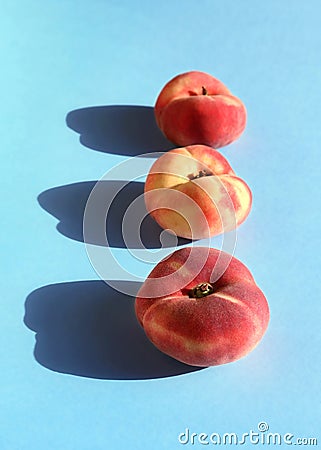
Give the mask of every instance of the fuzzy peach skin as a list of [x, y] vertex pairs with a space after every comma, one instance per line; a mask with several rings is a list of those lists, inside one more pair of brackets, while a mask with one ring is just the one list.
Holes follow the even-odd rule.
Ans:
[[[220, 254], [217, 249], [201, 247], [189, 247], [178, 250], [156, 265], [140, 289], [135, 300], [135, 309], [137, 318], [151, 342], [161, 351], [186, 364], [203, 367], [229, 363], [245, 356], [257, 346], [266, 331], [269, 321], [269, 308], [265, 296], [256, 284], [252, 275], [243, 263], [230, 255], [231, 260], [224, 274], [214, 283], [210, 281], [213, 277], [213, 270]], [[161, 296], [163, 282], [165, 289], [168, 275], [172, 275], [181, 282], [181, 288], [169, 295]], [[206, 260], [203, 267], [196, 275], [194, 268], [201, 259]], [[156, 278], [159, 283], [157, 287], [158, 295], [153, 284]], [[204, 285], [209, 293], [202, 296], [198, 292], [204, 293]]]
[[157, 98], [154, 110], [157, 124], [167, 138], [178, 146], [183, 146], [195, 144], [203, 144], [218, 148], [226, 145], [237, 139], [242, 133], [246, 124], [246, 108], [240, 99], [234, 96], [223, 83], [209, 74], [197, 71], [191, 71], [176, 76], [165, 85]]
[[165, 153], [155, 161], [150, 170], [145, 182], [144, 195], [147, 210], [161, 227], [178, 236], [189, 239], [202, 239], [233, 230], [245, 220], [251, 210], [252, 198], [250, 189], [242, 179], [236, 176], [228, 162], [219, 152], [210, 147], [201, 144], [174, 149]]

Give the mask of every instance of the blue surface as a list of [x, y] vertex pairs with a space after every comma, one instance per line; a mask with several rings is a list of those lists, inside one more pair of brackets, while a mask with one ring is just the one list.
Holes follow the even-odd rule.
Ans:
[[[135, 2], [75, 1], [51, 2], [6, 0], [2, 1], [0, 34], [2, 103], [1, 140], [2, 231], [1, 236], [2, 273], [1, 450], [59, 449], [72, 450], [134, 449], [151, 448], [156, 450], [182, 448], [177, 436], [187, 428], [195, 433], [246, 433], [265, 420], [273, 433], [292, 433], [296, 437], [318, 437], [320, 445], [320, 166], [321, 43], [320, 34], [321, 9], [319, 1], [220, 2], [208, 1]], [[146, 339], [133, 318], [133, 301], [123, 294], [115, 294], [101, 281], [89, 261], [81, 235], [81, 221], [85, 202], [95, 181], [127, 157], [170, 148], [153, 122], [152, 107], [161, 87], [176, 74], [189, 70], [205, 70], [222, 80], [247, 105], [248, 127], [239, 141], [222, 150], [236, 172], [247, 181], [254, 195], [253, 209], [247, 221], [239, 229], [235, 255], [249, 267], [267, 297], [271, 310], [271, 323], [262, 343], [247, 357], [235, 363], [197, 371], [160, 354]], [[112, 223], [111, 245], [113, 254], [129, 269], [144, 278], [152, 267], [141, 263], [125, 249], [118, 228], [119, 218]], [[121, 277], [113, 264], [107, 270], [110, 279], [137, 289], [140, 283]], [[109, 180], [112, 189], [122, 180], [132, 180], [130, 169]], [[135, 180], [129, 193], [134, 197], [142, 192], [142, 180]], [[154, 247], [157, 229], [145, 235], [147, 246]], [[148, 166], [153, 158], [144, 158]]]

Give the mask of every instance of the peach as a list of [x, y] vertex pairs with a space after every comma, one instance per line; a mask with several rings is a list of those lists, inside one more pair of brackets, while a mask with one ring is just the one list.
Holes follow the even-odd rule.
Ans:
[[154, 162], [146, 179], [144, 193], [145, 202], [147, 210], [161, 227], [178, 236], [189, 239], [199, 239], [211, 237], [234, 229], [245, 220], [251, 210], [252, 197], [250, 189], [242, 179], [236, 176], [227, 160], [217, 151], [210, 147], [202, 145], [194, 145], [171, 150], [164, 154]]
[[[139, 290], [135, 302], [135, 310], [137, 318], [151, 342], [161, 351], [186, 364], [203, 367], [228, 363], [243, 357], [255, 348], [262, 338], [267, 328], [269, 320], [269, 308], [265, 296], [256, 284], [248, 268], [240, 261], [232, 256], [212, 248], [198, 247], [186, 247], [175, 252], [157, 264]], [[218, 264], [219, 256], [230, 262], [222, 276]]]
[[157, 99], [154, 110], [157, 124], [167, 138], [178, 146], [183, 146], [197, 144], [203, 144], [217, 148], [227, 145], [237, 139], [242, 133], [246, 124], [246, 108], [240, 99], [232, 95], [228, 88], [220, 81], [209, 74], [197, 71], [191, 71], [176, 76], [164, 86]]

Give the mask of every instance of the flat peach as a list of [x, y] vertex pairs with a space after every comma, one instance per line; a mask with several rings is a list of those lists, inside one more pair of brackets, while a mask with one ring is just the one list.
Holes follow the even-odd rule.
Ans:
[[157, 99], [154, 110], [157, 124], [168, 139], [179, 146], [184, 146], [196, 144], [202, 144], [218, 148], [226, 145], [237, 139], [243, 133], [246, 123], [246, 109], [242, 101], [233, 95], [223, 83], [209, 74], [197, 71], [191, 71], [175, 77], [164, 86]]
[[169, 151], [156, 160], [150, 170], [145, 183], [145, 202], [148, 211], [161, 227], [181, 237], [189, 239], [201, 239], [217, 235], [234, 229], [245, 220], [251, 210], [252, 197], [250, 189], [242, 179], [236, 176], [228, 162], [219, 152], [210, 147], [202, 145], [194, 145]]
[[[138, 292], [135, 304], [136, 315], [147, 336], [161, 351], [186, 364], [203, 367], [228, 363], [243, 357], [255, 348], [263, 337], [269, 323], [269, 308], [265, 296], [256, 284], [252, 275], [245, 265], [231, 255], [223, 254], [230, 261], [224, 273], [217, 280], [217, 262], [221, 254], [217, 249], [201, 247], [187, 247], [177, 251], [159, 263], [152, 271]], [[195, 270], [200, 264], [201, 270]], [[167, 290], [172, 286], [173, 290]]]

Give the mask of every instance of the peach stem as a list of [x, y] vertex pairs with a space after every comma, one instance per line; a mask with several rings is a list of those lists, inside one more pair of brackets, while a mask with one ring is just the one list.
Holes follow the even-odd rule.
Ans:
[[213, 293], [214, 292], [214, 288], [213, 287], [210, 283], [205, 282], [197, 285], [194, 288], [189, 291], [189, 296], [193, 298], [201, 298]]
[[211, 176], [214, 174], [210, 172], [208, 172], [204, 169], [200, 170], [197, 174], [192, 174], [188, 175], [188, 177], [192, 182], [192, 180], [200, 178], [206, 176]]

